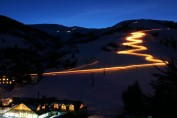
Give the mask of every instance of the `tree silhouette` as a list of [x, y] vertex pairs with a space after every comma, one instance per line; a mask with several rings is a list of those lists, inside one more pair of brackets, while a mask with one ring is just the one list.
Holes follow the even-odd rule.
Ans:
[[158, 79], [153, 81], [152, 82], [151, 84], [154, 89], [155, 89], [155, 93], [153, 99], [153, 108], [154, 116], [164, 118], [172, 118], [177, 117], [177, 82], [177, 59], [173, 58], [168, 62], [167, 66], [165, 70], [157, 69], [161, 72], [158, 74], [152, 74]]
[[173, 58], [166, 64], [166, 68], [162, 70], [162, 69], [157, 68], [160, 72], [156, 74], [152, 74], [158, 79], [153, 80], [150, 85], [152, 86], [154, 90], [155, 90], [154, 95], [150, 96], [144, 95], [142, 92], [138, 82], [136, 82], [132, 85], [128, 87], [128, 88], [124, 93], [123, 91], [122, 96], [124, 104], [124, 108], [130, 116], [132, 115], [133, 117], [144, 116], [152, 115], [153, 117], [154, 118], [177, 118], [177, 72], [177, 58]]
[[127, 90], [122, 93], [122, 96], [124, 104], [124, 108], [127, 112], [131, 113], [129, 112], [134, 113], [140, 113], [141, 110], [142, 112], [143, 102], [143, 98], [144, 94], [143, 96], [139, 83], [136, 81], [133, 85], [129, 86]]

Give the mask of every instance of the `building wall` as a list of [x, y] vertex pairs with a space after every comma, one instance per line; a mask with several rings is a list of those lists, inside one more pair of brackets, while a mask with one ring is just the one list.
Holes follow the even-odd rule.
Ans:
[[27, 112], [23, 111], [16, 111], [12, 110], [7, 112], [2, 116], [9, 118], [11, 117], [16, 118], [38, 118], [38, 115], [34, 113]]

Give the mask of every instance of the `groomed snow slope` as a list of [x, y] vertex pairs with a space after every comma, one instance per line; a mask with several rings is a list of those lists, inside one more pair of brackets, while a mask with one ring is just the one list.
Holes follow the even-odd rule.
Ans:
[[[49, 76], [44, 77], [40, 83], [36, 85], [27, 86], [19, 88], [20, 87], [16, 88], [9, 93], [3, 92], [4, 97], [13, 95], [19, 97], [37, 97], [37, 92], [39, 91], [41, 96], [54, 97], [58, 97], [56, 98], [63, 99], [80, 100], [87, 104], [88, 108], [89, 117], [92, 118], [96, 117], [97, 118], [101, 117], [102, 118], [116, 118], [118, 114], [123, 111], [123, 105], [121, 95], [122, 92], [127, 89], [128, 86], [132, 84], [136, 81], [139, 81], [143, 90], [147, 94], [152, 94], [152, 89], [149, 84], [151, 80], [156, 78], [153, 78], [152, 73], [156, 73], [158, 71], [153, 67], [147, 67], [143, 68], [137, 68], [112, 72], [104, 72], [98, 73], [94, 73], [93, 76], [96, 84], [92, 87], [92, 73], [84, 74]], [[75, 56], [79, 59], [80, 65], [84, 63], [84, 58], [92, 58], [100, 62], [96, 65], [87, 68], [92, 68], [107, 67], [125, 65], [145, 63], [149, 62], [144, 61], [142, 57], [131, 56], [127, 55], [119, 55], [112, 51], [110, 52], [106, 52], [101, 49], [101, 47], [112, 41], [116, 42], [120, 44], [124, 42], [124, 38], [127, 34], [116, 33], [111, 36], [104, 36], [97, 40], [86, 44], [78, 45], [79, 51]], [[158, 58], [158, 50], [156, 54], [155, 47], [150, 47], [154, 45], [147, 36], [144, 40], [146, 40], [144, 44], [149, 47]], [[164, 46], [163, 49], [167, 49]], [[150, 51], [144, 51], [150, 53]], [[156, 45], [159, 46], [161, 45]]]
[[84, 102], [88, 107], [88, 112], [91, 116], [94, 115], [106, 118], [111, 118], [111, 117], [115, 118], [118, 114], [122, 112], [123, 108], [123, 105], [121, 97], [121, 93], [125, 90], [126, 90], [129, 85], [134, 83], [135, 81], [139, 81], [141, 85], [144, 92], [148, 94], [150, 94], [152, 90], [149, 84], [152, 78], [153, 79], [154, 79], [151, 74], [152, 73], [156, 72], [156, 70], [153, 66], [148, 68], [141, 68], [126, 70], [124, 70], [116, 72], [106, 72], [106, 74], [100, 73], [95, 73], [94, 76], [95, 84], [96, 85], [92, 86], [92, 78], [91, 74], [77, 75], [67, 75], [55, 76], [45, 77], [40, 83], [36, 85], [28, 86], [21, 88], [17, 88], [11, 92], [9, 93], [5, 93], [4, 92], [5, 96], [13, 95], [19, 97], [37, 97], [37, 92], [39, 91], [41, 96], [54, 97], [54, 96], [60, 99], [80, 100]]

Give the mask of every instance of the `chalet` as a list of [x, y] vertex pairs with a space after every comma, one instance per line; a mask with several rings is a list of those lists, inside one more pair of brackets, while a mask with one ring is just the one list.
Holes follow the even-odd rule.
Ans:
[[66, 114], [74, 114], [76, 115], [85, 114], [87, 113], [87, 109], [85, 105], [80, 101], [79, 101], [59, 100], [55, 98], [36, 99], [34, 98], [18, 98], [14, 97], [13, 100], [13, 102], [10, 110], [9, 110], [3, 114], [4, 117], [9, 118], [13, 117], [14, 118], [42, 118], [49, 117], [47, 118], [54, 116], [60, 116]]
[[4, 114], [3, 116], [9, 118], [13, 118], [11, 117], [16, 118], [42, 118], [44, 116], [48, 116], [49, 114], [48, 113], [40, 114], [34, 111], [33, 112], [33, 107], [32, 109], [30, 104], [30, 106], [26, 106], [26, 105], [22, 103], [17, 105], [13, 107], [11, 108], [13, 109], [11, 109], [5, 113]]

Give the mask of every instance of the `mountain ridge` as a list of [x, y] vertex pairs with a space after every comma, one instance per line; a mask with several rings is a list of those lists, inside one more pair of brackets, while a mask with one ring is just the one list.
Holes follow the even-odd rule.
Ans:
[[[120, 49], [122, 40], [125, 36], [131, 32], [142, 30], [147, 30], [156, 28], [160, 28], [165, 30], [166, 33], [168, 30], [171, 34], [171, 29], [176, 29], [176, 23], [172, 21], [161, 21], [141, 19], [139, 20], [130, 20], [121, 22], [111, 27], [106, 28], [102, 29], [90, 29], [78, 27], [67, 27], [60, 25], [54, 24], [50, 24], [26, 25], [17, 21], [4, 16], [0, 16], [0, 52], [1, 52], [0, 59], [1, 64], [0, 69], [2, 71], [12, 71], [19, 73], [21, 71], [20, 67], [26, 68], [22, 71], [28, 71], [28, 73], [41, 73], [48, 70], [52, 69], [56, 69], [63, 70], [72, 68], [83, 65], [92, 63], [96, 61], [100, 61], [97, 65], [93, 65], [93, 67], [109, 66], [111, 65], [120, 64], [122, 61], [115, 55], [114, 55], [116, 51]], [[176, 41], [174, 41], [163, 39], [159, 39], [159, 42], [168, 46], [172, 46], [176, 50], [176, 45], [172, 44]], [[165, 33], [157, 32], [151, 35], [156, 39], [164, 37]], [[102, 58], [102, 54], [106, 57], [111, 57], [109, 58]], [[12, 55], [12, 51], [14, 56], [7, 56]], [[134, 59], [130, 62], [132, 63]]]

